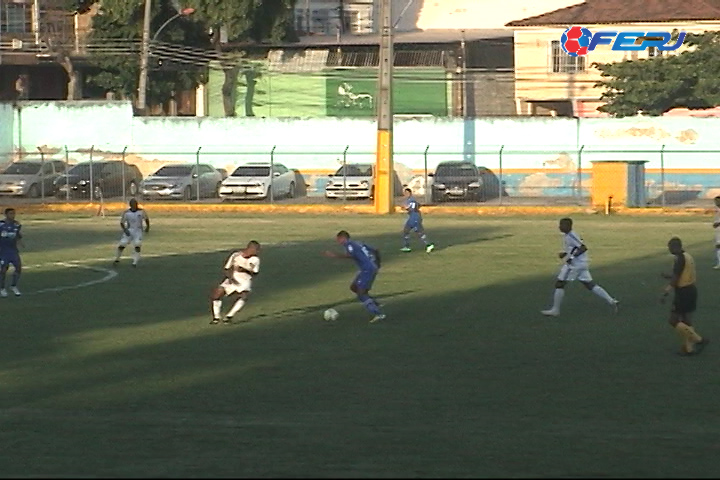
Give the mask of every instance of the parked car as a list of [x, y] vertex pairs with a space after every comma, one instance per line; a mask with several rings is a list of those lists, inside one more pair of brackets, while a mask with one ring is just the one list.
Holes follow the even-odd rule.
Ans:
[[57, 198], [65, 198], [69, 193], [70, 197], [89, 197], [92, 190], [94, 198], [119, 196], [123, 194], [123, 179], [125, 194], [131, 196], [137, 196], [142, 179], [142, 175], [137, 166], [116, 160], [84, 162], [77, 164], [68, 170], [66, 174], [58, 177], [55, 183]]
[[[325, 196], [327, 199], [350, 198], [355, 198], [370, 199], [374, 198], [374, 189], [375, 176], [374, 174], [375, 164], [371, 163], [352, 163], [339, 168], [334, 174], [329, 175], [330, 179], [325, 187]], [[394, 192], [396, 196], [401, 196], [403, 188], [398, 176], [394, 171]]]
[[459, 161], [448, 161], [439, 163], [433, 175], [432, 173], [433, 183], [431, 189], [431, 197], [433, 202], [439, 202], [457, 199], [457, 200], [476, 201], [481, 202], [496, 198], [501, 194], [507, 197], [507, 193], [502, 187], [496, 175], [490, 170], [485, 167], [477, 167], [473, 162]]
[[38, 160], [26, 160], [10, 164], [0, 175], [0, 195], [27, 196], [32, 198], [36, 198], [42, 195], [53, 195], [55, 190], [54, 183], [57, 178], [65, 171], [65, 163], [59, 160], [50, 160], [46, 161]]
[[270, 190], [271, 184], [273, 198], [289, 197], [293, 199], [296, 195], [296, 176], [294, 170], [290, 170], [282, 164], [276, 163], [252, 162], [238, 167], [223, 181], [218, 194], [223, 200], [242, 199], [266, 199], [270, 197]]
[[179, 198], [186, 200], [197, 198], [199, 188], [200, 197], [217, 197], [222, 181], [222, 175], [218, 170], [207, 164], [170, 164], [162, 167], [141, 182], [141, 193], [144, 199], [156, 199]]

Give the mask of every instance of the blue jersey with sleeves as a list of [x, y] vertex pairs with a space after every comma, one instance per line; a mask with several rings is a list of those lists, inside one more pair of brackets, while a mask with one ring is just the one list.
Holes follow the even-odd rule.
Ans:
[[361, 242], [352, 240], [349, 240], [344, 246], [347, 252], [353, 259], [360, 269], [364, 271], [375, 271], [379, 268], [375, 249]]
[[418, 218], [421, 216], [420, 211], [420, 205], [418, 201], [412, 196], [411, 196], [406, 199], [405, 206], [406, 210], [410, 218]]
[[6, 220], [0, 220], [0, 252], [17, 252], [17, 242], [22, 236], [20, 231], [21, 229], [21, 225], [15, 221], [10, 222]]

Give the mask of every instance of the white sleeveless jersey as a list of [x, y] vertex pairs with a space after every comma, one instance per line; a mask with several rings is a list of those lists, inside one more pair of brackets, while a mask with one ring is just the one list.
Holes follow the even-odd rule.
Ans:
[[248, 258], [243, 257], [241, 250], [231, 254], [227, 260], [224, 268], [233, 270], [232, 271], [231, 279], [237, 283], [249, 280], [253, 277], [246, 272], [238, 271], [239, 267], [254, 273], [259, 273], [260, 258], [256, 256], [252, 256]]
[[143, 209], [139, 209], [134, 212], [129, 209], [124, 212], [122, 216], [121, 221], [123, 225], [127, 225], [128, 230], [135, 231], [142, 231], [143, 227], [143, 223], [146, 217], [146, 213]]
[[583, 242], [579, 235], [578, 235], [573, 231], [571, 231], [563, 235], [563, 250], [568, 256], [573, 255], [576, 257], [572, 264], [585, 264], [589, 263], [589, 256], [587, 252], [578, 255], [574, 252], [578, 249], [583, 245]]

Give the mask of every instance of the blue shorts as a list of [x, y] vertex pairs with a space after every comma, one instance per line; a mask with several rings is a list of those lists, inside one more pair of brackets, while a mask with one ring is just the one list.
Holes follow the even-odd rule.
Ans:
[[0, 268], [6, 268], [10, 265], [12, 265], [17, 269], [21, 267], [21, 261], [20, 257], [19, 252], [15, 251], [5, 252], [0, 253]]
[[422, 231], [423, 226], [422, 225], [422, 218], [418, 217], [409, 217], [406, 222], [405, 225], [405, 229], [408, 231], [414, 230], [417, 232]]
[[372, 271], [368, 270], [369, 271], [360, 271], [355, 278], [352, 284], [353, 285], [360, 289], [368, 291], [370, 290], [377, 274], [376, 270]]

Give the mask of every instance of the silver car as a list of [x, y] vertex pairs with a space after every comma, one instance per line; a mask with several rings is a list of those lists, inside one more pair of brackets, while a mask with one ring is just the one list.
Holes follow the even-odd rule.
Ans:
[[144, 199], [169, 199], [174, 198], [188, 200], [197, 198], [199, 189], [200, 197], [217, 197], [222, 180], [222, 174], [212, 166], [205, 164], [169, 164], [162, 167], [154, 173], [143, 180], [140, 191]]
[[55, 180], [65, 171], [65, 166], [64, 162], [57, 160], [50, 160], [44, 162], [40, 160], [26, 160], [10, 164], [0, 175], [0, 195], [25, 196], [36, 198], [42, 195], [50, 196], [54, 194], [55, 189], [54, 184]]
[[325, 196], [327, 199], [348, 198], [358, 198], [371, 199], [374, 195], [374, 165], [369, 163], [367, 164], [348, 164], [341, 168], [332, 175], [325, 188]]
[[219, 192], [220, 198], [225, 200], [240, 199], [268, 199], [272, 187], [273, 198], [289, 197], [294, 198], [296, 194], [296, 178], [295, 171], [289, 169], [283, 165], [278, 163], [273, 164], [257, 162], [237, 167], [223, 182]]

